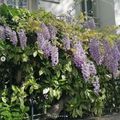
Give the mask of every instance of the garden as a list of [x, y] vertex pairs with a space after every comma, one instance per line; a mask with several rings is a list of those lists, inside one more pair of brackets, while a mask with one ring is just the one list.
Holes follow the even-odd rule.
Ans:
[[85, 16], [81, 13], [77, 18], [73, 18], [73, 22], [69, 22], [69, 20], [61, 20], [57, 18], [52, 14], [42, 9], [38, 10], [34, 12], [31, 12], [26, 9], [19, 9], [13, 8], [4, 4], [0, 6], [0, 120], [32, 120], [36, 118], [42, 120], [59, 119], [59, 116], [68, 117], [67, 120], [78, 118], [83, 119], [119, 112], [120, 102], [120, 36], [115, 31], [119, 28], [115, 26], [110, 26], [103, 28], [97, 28], [93, 20], [92, 19], [85, 21]]

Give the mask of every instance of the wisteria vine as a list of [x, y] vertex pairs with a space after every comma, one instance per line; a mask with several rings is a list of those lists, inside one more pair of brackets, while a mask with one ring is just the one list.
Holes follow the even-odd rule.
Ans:
[[[117, 76], [117, 71], [119, 70], [120, 52], [120, 43], [119, 41], [113, 45], [112, 45], [107, 41], [109, 40], [99, 40], [95, 38], [90, 39], [89, 46], [89, 53], [90, 53], [89, 57], [87, 56], [85, 51], [83, 48], [83, 43], [77, 38], [76, 40], [74, 36], [72, 37], [74, 38], [70, 38], [64, 33], [60, 39], [57, 35], [58, 31], [56, 27], [51, 25], [46, 25], [45, 23], [41, 23], [43, 24], [40, 24], [40, 30], [36, 31], [35, 32], [35, 33], [37, 37], [37, 41], [38, 49], [42, 50], [46, 58], [51, 60], [52, 64], [52, 66], [55, 66], [59, 64], [59, 53], [60, 49], [62, 49], [66, 52], [68, 51], [72, 51], [72, 58], [73, 62], [78, 69], [82, 74], [84, 80], [87, 82], [91, 79], [92, 79], [92, 83], [94, 88], [94, 92], [97, 94], [99, 93], [100, 89], [100, 87], [99, 78], [97, 74], [96, 65], [98, 66], [100, 65], [104, 65], [106, 68], [113, 76], [115, 79]], [[1, 40], [5, 40], [11, 42], [12, 45], [16, 46], [20, 46], [23, 51], [27, 45], [27, 40], [28, 40], [26, 31], [22, 29], [21, 29], [17, 31], [12, 30], [10, 27], [0, 25], [0, 38]], [[60, 43], [62, 44], [62, 48], [52, 43], [52, 39], [53, 40], [56, 39], [59, 41], [61, 39]], [[88, 26], [91, 28], [95, 28], [95, 24], [93, 24], [93, 20], [92, 22], [90, 22]], [[90, 56], [93, 60], [93, 63], [89, 58]]]

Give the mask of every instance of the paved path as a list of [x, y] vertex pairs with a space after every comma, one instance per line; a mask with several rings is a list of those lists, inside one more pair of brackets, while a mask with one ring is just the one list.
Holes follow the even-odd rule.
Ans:
[[120, 113], [115, 113], [111, 115], [107, 115], [100, 117], [99, 117], [88, 119], [89, 120], [120, 120]]

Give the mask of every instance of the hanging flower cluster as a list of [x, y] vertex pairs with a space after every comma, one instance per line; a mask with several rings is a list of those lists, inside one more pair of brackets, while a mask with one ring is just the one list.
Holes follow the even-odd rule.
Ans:
[[[75, 65], [81, 72], [83, 77], [86, 82], [90, 80], [88, 79], [95, 78], [93, 84], [95, 93], [99, 93], [99, 90], [100, 86], [98, 81], [99, 81], [98, 77], [97, 76], [97, 72], [94, 63], [88, 59], [86, 53], [83, 48], [83, 44], [77, 37], [69, 38], [65, 33], [59, 38], [61, 41], [63, 51], [64, 49], [66, 52], [72, 50], [72, 58]], [[108, 69], [111, 74], [112, 72], [113, 77], [116, 78], [116, 74], [118, 70], [120, 58], [120, 44], [119, 40], [118, 43], [111, 46], [109, 42], [106, 40], [99, 40], [95, 38], [94, 38], [90, 40], [89, 45], [89, 51], [91, 56], [98, 66], [99, 65], [103, 65]], [[57, 35], [58, 31], [57, 28], [51, 25], [47, 25], [43, 23], [41, 24], [40, 25], [40, 30], [35, 32], [37, 36], [37, 40], [38, 48], [43, 51], [44, 55], [46, 58], [51, 60], [52, 64], [52, 66], [56, 66], [59, 62], [59, 49], [62, 49], [58, 46], [52, 43], [54, 39], [58, 40]], [[10, 42], [15, 46], [19, 46], [24, 50], [27, 45], [27, 38], [25, 30], [21, 29], [16, 32], [9, 27], [7, 26], [0, 26], [0, 39], [2, 40], [6, 40]]]
[[51, 24], [49, 27], [47, 26], [43, 23], [41, 25], [41, 29], [43, 30], [39, 31], [36, 32], [37, 36], [38, 45], [39, 49], [42, 49], [44, 53], [47, 58], [51, 57], [52, 65], [53, 66], [57, 65], [59, 61], [59, 57], [58, 48], [57, 46], [51, 44], [51, 39], [55, 38], [57, 33], [56, 29], [55, 31], [56, 28], [51, 26]]
[[101, 53], [100, 49], [99, 45], [100, 47], [100, 41], [96, 39], [91, 39], [93, 40], [90, 40], [89, 46], [89, 50], [91, 55], [94, 60], [95, 62], [96, 60], [97, 65], [100, 65], [102, 61], [103, 57]]
[[71, 42], [69, 38], [68, 37], [64, 35], [62, 40], [64, 49], [66, 50], [70, 50], [71, 46]]
[[90, 18], [90, 19], [86, 21], [83, 25], [83, 27], [90, 29], [95, 29], [96, 27], [96, 26], [95, 22], [93, 18]]
[[10, 27], [7, 26], [3, 27], [5, 26], [0, 26], [0, 39], [6, 40], [5, 39], [9, 41], [15, 46], [17, 46], [18, 42], [18, 40], [19, 40], [21, 48], [24, 49], [26, 47], [27, 43], [27, 39], [25, 31], [23, 30], [22, 29], [17, 32], [17, 33], [10, 28]]
[[3, 41], [5, 38], [5, 30], [3, 26], [0, 26], [0, 37]]
[[[74, 63], [78, 69], [80, 69], [84, 79], [86, 82], [92, 77], [98, 77], [96, 76], [97, 72], [95, 66], [93, 62], [89, 60], [88, 59], [84, 50], [83, 51], [82, 43], [79, 41], [75, 43], [74, 46], [73, 59]], [[96, 85], [95, 87], [93, 83], [95, 93], [97, 93], [98, 94], [100, 89], [97, 89], [97, 92], [95, 89]]]
[[[61, 40], [61, 41], [63, 45], [63, 49], [66, 51], [72, 49], [70, 48], [74, 49], [73, 56], [73, 61], [76, 67], [80, 70], [81, 70], [81, 72], [85, 81], [88, 81], [91, 77], [96, 76], [97, 73], [96, 70], [95, 66], [93, 62], [89, 60], [88, 59], [84, 50], [83, 49], [82, 44], [83, 43], [78, 40], [77, 39], [75, 43], [71, 42], [72, 41], [74, 41], [72, 40], [70, 40], [68, 36], [67, 35], [63, 35], [62, 39]], [[51, 43], [51, 39], [54, 39], [56, 37], [57, 33], [57, 31], [55, 27], [50, 25], [48, 26], [43, 23], [42, 22], [41, 27], [42, 30], [36, 32], [37, 36], [37, 40], [39, 49], [42, 49], [44, 53], [44, 55], [48, 58], [50, 57], [52, 62], [52, 66], [54, 66], [58, 64], [59, 60], [59, 51], [58, 47], [54, 45]], [[76, 37], [73, 37], [73, 38], [75, 41]]]
[[18, 30], [18, 35], [20, 43], [21, 48], [24, 49], [26, 47], [27, 43], [27, 38], [24, 30], [22, 28], [19, 32]]
[[[113, 77], [116, 78], [116, 75], [118, 70], [120, 58], [120, 55], [119, 44], [110, 45], [110, 43], [106, 40], [99, 41], [95, 39], [92, 39], [89, 45], [89, 50], [92, 57], [98, 65], [102, 64], [102, 65], [106, 66], [106, 68], [110, 71], [108, 72], [112, 73]], [[102, 54], [100, 54], [101, 52], [101, 45], [102, 47]]]

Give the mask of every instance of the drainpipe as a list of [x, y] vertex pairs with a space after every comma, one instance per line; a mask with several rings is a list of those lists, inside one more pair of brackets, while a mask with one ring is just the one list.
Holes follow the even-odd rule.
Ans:
[[15, 4], [16, 8], [19, 8], [19, 0], [16, 0], [15, 2], [16, 6]]
[[84, 3], [85, 7], [85, 11], [86, 19], [88, 19], [88, 14], [87, 11], [88, 13], [87, 9], [88, 11], [87, 4], [87, 0], [85, 0]]
[[32, 1], [30, 0], [28, 0], [28, 8], [31, 12], [32, 10]]

